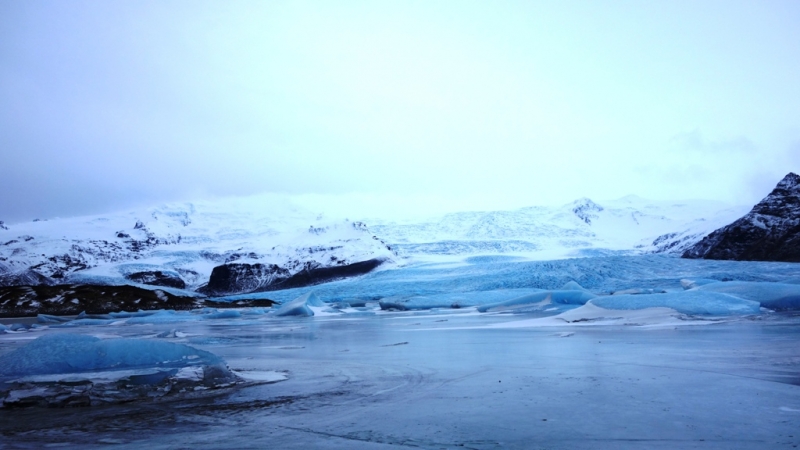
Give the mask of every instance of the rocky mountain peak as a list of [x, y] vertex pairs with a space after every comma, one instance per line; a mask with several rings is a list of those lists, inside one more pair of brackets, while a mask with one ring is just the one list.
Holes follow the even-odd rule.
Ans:
[[682, 255], [686, 258], [783, 261], [800, 261], [800, 176], [794, 173], [789, 173], [778, 183], [771, 193], [753, 207], [751, 211], [743, 217], [728, 225], [713, 232]]
[[586, 223], [591, 225], [592, 219], [598, 218], [596, 213], [604, 210], [605, 209], [588, 198], [582, 198], [572, 202], [572, 211], [575, 215]]

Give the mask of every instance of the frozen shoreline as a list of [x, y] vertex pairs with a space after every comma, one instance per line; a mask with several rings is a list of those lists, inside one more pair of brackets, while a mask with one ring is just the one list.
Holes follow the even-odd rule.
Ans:
[[[766, 448], [800, 444], [797, 432], [800, 416], [800, 318], [791, 314], [771, 315], [769, 319], [746, 319], [700, 327], [658, 328], [619, 326], [588, 327], [502, 328], [520, 319], [510, 314], [481, 315], [456, 311], [390, 313], [358, 318], [328, 316], [245, 323], [228, 322], [134, 325], [113, 330], [121, 337], [138, 337], [184, 343], [220, 356], [236, 372], [285, 374], [288, 379], [275, 384], [251, 386], [206, 397], [81, 409], [0, 411], [0, 429], [8, 448], [36, 448], [48, 445], [89, 448], [169, 448], [189, 446], [193, 448], [382, 448], [411, 445], [423, 448], [677, 448]], [[26, 334], [0, 335], [0, 351], [7, 352], [15, 339]], [[70, 333], [100, 332], [99, 328], [70, 329]], [[465, 329], [486, 324], [494, 328]], [[169, 338], [155, 337], [170, 330]]]

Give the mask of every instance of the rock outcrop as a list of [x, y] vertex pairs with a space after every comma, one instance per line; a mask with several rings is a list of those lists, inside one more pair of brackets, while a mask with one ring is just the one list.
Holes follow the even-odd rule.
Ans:
[[149, 290], [131, 286], [62, 285], [48, 286], [17, 286], [0, 288], [0, 317], [17, 317], [34, 316], [38, 314], [59, 315], [76, 315], [82, 312], [90, 314], [105, 314], [110, 312], [166, 309], [179, 310], [187, 310], [203, 306], [202, 301], [194, 297], [177, 296], [162, 290]]
[[208, 284], [198, 289], [200, 293], [214, 297], [247, 293], [272, 291], [309, 286], [346, 278], [362, 275], [370, 272], [386, 261], [383, 259], [377, 258], [350, 264], [343, 264], [335, 266], [318, 266], [308, 265], [298, 272], [292, 274], [286, 269], [275, 265], [236, 263], [225, 264], [214, 268], [210, 278]]
[[760, 202], [746, 215], [730, 224], [711, 233], [682, 254], [683, 258], [698, 258], [724, 260], [778, 261], [800, 262], [800, 176], [794, 173], [789, 173], [780, 181], [772, 192]]
[[309, 268], [303, 270], [280, 282], [258, 289], [258, 291], [270, 291], [302, 287], [320, 284], [341, 279], [362, 275], [370, 272], [385, 262], [385, 260], [377, 258], [354, 263], [336, 266]]
[[289, 278], [290, 272], [286, 269], [273, 264], [227, 263], [213, 268], [208, 283], [197, 291], [210, 296], [222, 296], [242, 293], [253, 292]]
[[142, 271], [126, 275], [125, 278], [136, 283], [159, 286], [171, 287], [179, 289], [186, 289], [186, 284], [182, 278], [177, 274], [172, 272], [156, 271]]

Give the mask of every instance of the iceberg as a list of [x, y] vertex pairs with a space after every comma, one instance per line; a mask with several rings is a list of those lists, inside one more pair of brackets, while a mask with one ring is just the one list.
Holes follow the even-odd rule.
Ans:
[[140, 316], [132, 317], [126, 320], [126, 324], [148, 324], [171, 323], [197, 320], [198, 316], [187, 312], [180, 312], [173, 310], [159, 310], [152, 314]]
[[220, 319], [239, 318], [242, 316], [240, 312], [236, 310], [228, 310], [218, 311], [213, 309], [211, 310], [205, 311], [201, 317], [204, 319]]
[[740, 298], [732, 295], [715, 292], [707, 292], [696, 290], [655, 294], [623, 295], [605, 296], [592, 299], [587, 303], [609, 310], [635, 310], [656, 307], [663, 307], [670, 308], [684, 314], [693, 315], [717, 315], [721, 316], [730, 315], [760, 314], [760, 306], [758, 302]]
[[156, 340], [132, 339], [100, 339], [96, 337], [72, 334], [53, 334], [43, 336], [0, 357], [0, 395], [3, 407], [37, 406], [56, 407], [87, 406], [105, 403], [116, 403], [148, 398], [152, 399], [175, 393], [227, 387], [240, 381], [227, 367], [222, 359], [211, 353], [181, 344]]
[[310, 308], [311, 306], [320, 307], [325, 306], [325, 303], [320, 300], [314, 292], [309, 292], [298, 297], [293, 300], [282, 305], [276, 310], [273, 315], [279, 317], [289, 316], [308, 317], [314, 316], [314, 311]]
[[583, 305], [597, 296], [585, 290], [554, 290], [552, 291], [544, 291], [500, 302], [483, 305], [478, 307], [478, 312], [500, 311], [514, 309], [521, 307], [534, 307], [533, 310], [540, 310], [555, 304], [560, 305], [573, 305], [578, 306]]
[[560, 289], [561, 290], [577, 290], [581, 291], [590, 292], [589, 290], [585, 288], [575, 281], [571, 280], [563, 285]]
[[721, 293], [732, 295], [740, 298], [757, 302], [763, 307], [774, 310], [800, 310], [800, 285], [796, 284], [765, 282], [731, 281], [704, 285], [697, 288], [697, 291]]
[[459, 292], [429, 295], [405, 296], [399, 296], [385, 297], [378, 302], [382, 310], [416, 310], [438, 308], [462, 308], [497, 303], [543, 291], [541, 289], [527, 288], [519, 289], [501, 289], [473, 292]]
[[80, 326], [92, 326], [109, 325], [115, 321], [112, 319], [104, 319], [86, 318], [82, 318], [60, 323], [50, 325], [53, 328], [62, 328]]
[[68, 322], [73, 319], [65, 317], [51, 315], [43, 314], [37, 314], [37, 322], [41, 324], [56, 324], [61, 323]]
[[702, 278], [698, 278], [696, 279], [681, 279], [680, 282], [681, 286], [686, 290], [696, 288], [704, 285], [721, 282], [718, 280]]
[[180, 344], [156, 340], [132, 339], [102, 339], [91, 336], [72, 334], [49, 334], [41, 337], [11, 352], [0, 356], [0, 381], [12, 377], [48, 374], [58, 374], [158, 367], [179, 368], [192, 365], [224, 365], [223, 361], [211, 353]]

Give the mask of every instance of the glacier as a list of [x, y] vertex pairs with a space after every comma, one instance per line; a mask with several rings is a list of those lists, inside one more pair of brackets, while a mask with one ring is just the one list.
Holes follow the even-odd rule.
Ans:
[[[232, 303], [246, 297], [278, 300], [272, 308], [205, 308], [188, 311], [133, 311], [1, 320], [7, 330], [0, 332], [1, 432], [8, 447], [157, 448], [185, 447], [378, 448], [389, 445], [428, 448], [604, 448], [679, 447], [756, 449], [800, 445], [795, 431], [800, 411], [800, 317], [792, 304], [800, 274], [798, 264], [694, 260], [658, 255], [532, 261], [521, 257], [483, 256], [443, 263], [417, 263], [315, 286], [218, 298]], [[592, 420], [574, 420], [577, 409]]]

